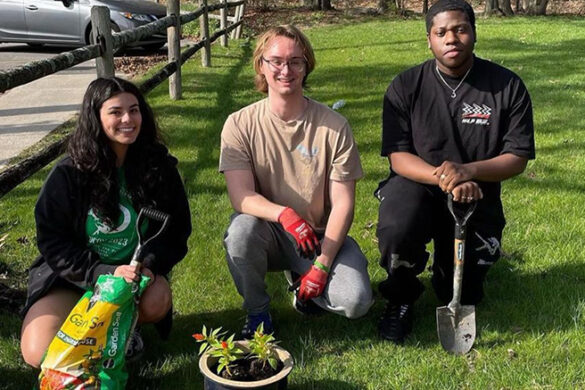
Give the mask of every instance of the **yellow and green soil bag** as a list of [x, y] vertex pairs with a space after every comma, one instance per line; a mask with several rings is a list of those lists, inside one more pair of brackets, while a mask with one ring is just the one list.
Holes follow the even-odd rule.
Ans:
[[106, 389], [111, 390], [124, 389], [128, 375], [125, 368], [125, 348], [136, 314], [135, 297], [139, 297], [147, 285], [149, 278], [143, 276], [137, 289], [120, 277], [109, 275], [100, 275], [93, 291], [87, 291], [72, 310], [49, 346], [42, 363], [39, 378], [39, 389], [44, 390], [71, 390]]

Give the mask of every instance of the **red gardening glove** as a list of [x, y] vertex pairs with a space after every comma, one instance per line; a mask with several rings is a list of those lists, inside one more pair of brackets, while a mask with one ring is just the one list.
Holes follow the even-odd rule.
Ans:
[[323, 292], [325, 288], [329, 274], [323, 270], [318, 268], [314, 264], [307, 273], [300, 277], [300, 285], [297, 297], [299, 300], [304, 301], [320, 296]]
[[279, 223], [283, 226], [285, 230], [293, 236], [302, 253], [308, 257], [312, 257], [313, 253], [318, 253], [320, 246], [319, 240], [318, 240], [312, 227], [291, 208], [287, 206], [281, 213], [278, 218]]

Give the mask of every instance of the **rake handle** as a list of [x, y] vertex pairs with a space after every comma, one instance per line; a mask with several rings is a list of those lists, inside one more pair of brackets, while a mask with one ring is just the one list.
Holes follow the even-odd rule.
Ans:
[[[145, 245], [150, 241], [154, 239], [162, 233], [167, 227], [170, 219], [170, 215], [161, 211], [154, 209], [145, 207], [141, 209], [137, 218], [136, 225], [136, 231], [139, 237], [139, 241], [131, 260], [130, 265], [136, 266], [140, 266], [142, 262], [142, 250]], [[157, 233], [156, 233], [146, 240], [145, 240], [141, 233], [140, 227], [142, 223], [142, 221], [147, 218], [163, 223], [162, 224]]]

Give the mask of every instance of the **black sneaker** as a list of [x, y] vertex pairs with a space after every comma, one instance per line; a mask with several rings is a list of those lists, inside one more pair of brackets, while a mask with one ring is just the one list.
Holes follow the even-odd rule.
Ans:
[[293, 297], [292, 304], [294, 309], [299, 313], [305, 315], [317, 315], [321, 314], [326, 311], [311, 300], [304, 301], [300, 301], [297, 297], [298, 289], [298, 284], [300, 277], [300, 275], [293, 271], [289, 270], [285, 270], [284, 273], [287, 281], [289, 285], [289, 291], [293, 291]]
[[319, 306], [310, 299], [306, 301], [302, 301], [297, 298], [296, 291], [293, 295], [293, 306], [295, 310], [299, 313], [303, 315], [312, 316], [323, 314], [326, 310]]
[[378, 327], [379, 334], [381, 338], [394, 342], [396, 344], [403, 344], [406, 338], [412, 330], [413, 326], [413, 304], [399, 304], [387, 303], [385, 311], [379, 322]]
[[270, 314], [268, 312], [265, 312], [254, 315], [247, 315], [245, 324], [241, 332], [241, 339], [252, 339], [256, 330], [261, 323], [263, 323], [264, 334], [274, 333], [274, 330]]
[[144, 343], [138, 329], [135, 329], [129, 337], [129, 339], [125, 354], [126, 362], [129, 363], [136, 361], [143, 355], [144, 351]]

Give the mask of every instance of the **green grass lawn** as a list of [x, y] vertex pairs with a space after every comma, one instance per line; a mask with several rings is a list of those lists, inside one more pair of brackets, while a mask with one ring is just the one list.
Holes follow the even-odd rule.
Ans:
[[[583, 199], [585, 170], [584, 114], [585, 88], [585, 20], [581, 18], [519, 18], [478, 20], [476, 54], [512, 69], [522, 77], [533, 99], [536, 132], [537, 160], [530, 162], [525, 173], [503, 184], [503, 198], [508, 221], [502, 246], [505, 254], [488, 275], [485, 301], [476, 307], [478, 336], [473, 350], [465, 357], [450, 356], [441, 349], [436, 333], [435, 308], [439, 303], [429, 288], [416, 307], [416, 327], [403, 348], [378, 340], [375, 326], [384, 306], [379, 298], [366, 317], [353, 321], [329, 314], [315, 318], [303, 318], [291, 308], [283, 274], [271, 274], [267, 281], [273, 298], [272, 311], [281, 345], [293, 353], [297, 364], [288, 381], [291, 389], [585, 389], [585, 224]], [[194, 230], [189, 242], [189, 255], [175, 268], [172, 278], [176, 310], [174, 331], [167, 344], [157, 340], [153, 328], [144, 328], [148, 349], [144, 360], [130, 368], [129, 389], [202, 389], [202, 378], [198, 368], [197, 345], [190, 335], [205, 325], [239, 331], [245, 314], [224, 260], [222, 239], [231, 211], [223, 177], [217, 170], [221, 126], [228, 114], [262, 97], [253, 90], [251, 62], [253, 47], [242, 41], [232, 41], [228, 50], [214, 45], [211, 68], [201, 68], [198, 54], [183, 69], [183, 101], [170, 101], [165, 84], [148, 95], [173, 153], [179, 158], [190, 202]], [[339, 111], [348, 118], [358, 142], [366, 177], [358, 183], [355, 221], [350, 233], [358, 241], [369, 260], [373, 289], [386, 275], [379, 266], [375, 232], [378, 202], [371, 194], [388, 172], [387, 159], [379, 157], [382, 95], [396, 74], [429, 58], [423, 20], [381, 20], [357, 24], [316, 28], [306, 31], [316, 50], [317, 68], [309, 78], [308, 96], [330, 105], [342, 98], [348, 103]], [[36, 255], [33, 206], [48, 167], [0, 200], [0, 241], [0, 272], [11, 278], [22, 274]], [[21, 322], [13, 313], [0, 311], [0, 389], [31, 389], [37, 374], [23, 363], [17, 348]], [[429, 273], [421, 275], [429, 287]]]

